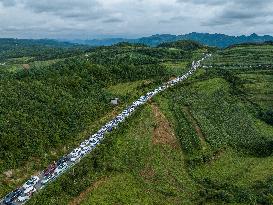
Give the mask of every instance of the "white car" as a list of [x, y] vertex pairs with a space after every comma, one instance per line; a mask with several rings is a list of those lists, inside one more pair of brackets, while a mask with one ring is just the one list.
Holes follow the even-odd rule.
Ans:
[[62, 163], [64, 164], [60, 164], [55, 170], [54, 172], [56, 176], [57, 175], [58, 175], [62, 173], [68, 168], [68, 164], [66, 163]]
[[102, 127], [98, 132], [105, 132], [106, 131], [106, 127]]
[[128, 113], [128, 108], [127, 108], [121, 112], [123, 113], [121, 114], [125, 114]]
[[26, 194], [23, 195], [18, 197], [18, 201], [21, 202], [23, 202], [30, 199], [30, 196]]
[[70, 154], [72, 156], [77, 156], [78, 154], [81, 150], [80, 148], [77, 148], [73, 150]]
[[128, 117], [129, 115], [128, 111], [127, 113], [124, 114], [125, 117]]
[[33, 187], [34, 186], [38, 183], [39, 179], [39, 177], [38, 176], [34, 176], [30, 178], [23, 186], [24, 189], [28, 189], [29, 187]]
[[28, 187], [28, 188], [24, 190], [23, 194], [28, 194], [28, 195], [32, 194], [36, 191], [35, 187], [31, 186], [33, 187]]
[[77, 161], [80, 157], [80, 153], [79, 151], [79, 155], [75, 155], [70, 158], [70, 161], [73, 162]]
[[133, 112], [135, 109], [136, 108], [131, 108], [130, 107], [129, 112]]
[[88, 146], [89, 142], [90, 141], [86, 140], [80, 144], [80, 147], [83, 148], [87, 146]]
[[134, 105], [138, 106], [142, 104], [142, 102], [141, 101], [137, 101], [133, 103]]
[[98, 139], [102, 139], [104, 136], [104, 134], [98, 134], [96, 138]]
[[97, 138], [98, 134], [94, 134], [89, 137], [91, 138]]
[[43, 185], [45, 185], [46, 184], [54, 178], [54, 176], [52, 175], [50, 175], [46, 177], [41, 181], [42, 186]]
[[18, 201], [21, 202], [23, 202], [31, 198], [30, 197], [35, 191], [36, 193], [36, 189], [33, 187], [29, 187], [31, 188], [26, 189], [23, 194], [18, 197]]

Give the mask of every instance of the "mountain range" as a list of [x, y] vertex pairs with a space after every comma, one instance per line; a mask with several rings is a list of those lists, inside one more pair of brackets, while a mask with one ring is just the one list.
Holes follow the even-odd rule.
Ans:
[[192, 33], [180, 35], [162, 34], [158, 34], [147, 37], [137, 38], [138, 39], [115, 38], [98, 39], [84, 40], [72, 40], [71, 43], [76, 43], [85, 44], [93, 46], [108, 46], [116, 44], [122, 42], [136, 43], [145, 44], [151, 46], [156, 46], [162, 43], [166, 42], [170, 42], [180, 40], [193, 40], [198, 42], [209, 46], [213, 46], [221, 48], [225, 48], [235, 44], [248, 43], [260, 43], [268, 41], [273, 41], [273, 36], [267, 35], [260, 36], [254, 33], [248, 36], [244, 35], [238, 36], [230, 36], [228, 35], [215, 33], [215, 34], [204, 33], [200, 33], [192, 32]]

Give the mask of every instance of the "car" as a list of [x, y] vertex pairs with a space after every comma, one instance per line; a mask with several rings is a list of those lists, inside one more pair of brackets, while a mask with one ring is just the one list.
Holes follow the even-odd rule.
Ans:
[[56, 176], [62, 173], [68, 168], [68, 164], [65, 162], [61, 164], [55, 169], [54, 174]]
[[116, 124], [117, 125], [124, 120], [122, 118], [118, 118]]
[[142, 103], [139, 101], [135, 101], [133, 104], [137, 106], [138, 106]]
[[86, 140], [80, 144], [80, 147], [83, 148], [87, 146], [88, 146], [89, 142], [89, 140]]
[[86, 147], [82, 149], [80, 155], [83, 156], [89, 152], [89, 150], [90, 152], [92, 148], [90, 147]]
[[33, 187], [34, 186], [38, 183], [39, 179], [39, 177], [38, 176], [34, 176], [30, 178], [23, 186], [24, 189], [28, 189], [29, 187]]
[[102, 133], [106, 131], [106, 127], [104, 126], [99, 130], [97, 131], [100, 133]]
[[77, 154], [71, 155], [70, 159], [68, 159], [72, 162], [78, 161], [76, 160], [79, 159], [81, 154], [80, 150]]
[[3, 203], [7, 205], [12, 205], [16, 198], [17, 198], [23, 193], [22, 189], [18, 188], [17, 189], [13, 191], [6, 196], [4, 198]]
[[94, 134], [89, 137], [91, 138], [96, 138], [97, 136], [97, 134]]
[[53, 179], [54, 179], [54, 175], [49, 175], [47, 176], [43, 179], [41, 180], [41, 184], [44, 185], [46, 184]]
[[113, 126], [111, 126], [107, 128], [107, 131], [110, 132], [113, 130]]
[[70, 158], [70, 161], [73, 162], [77, 161], [80, 157], [80, 152], [79, 155], [75, 155]]
[[30, 187], [28, 188], [18, 197], [18, 201], [22, 202], [27, 200], [31, 198], [30, 197], [35, 191], [36, 193], [36, 189], [34, 187]]
[[103, 139], [104, 135], [105, 134], [99, 134], [97, 137], [97, 139]]
[[20, 196], [19, 195], [18, 200], [19, 202], [23, 202], [30, 199], [30, 196], [28, 194], [24, 194]]
[[73, 150], [70, 154], [72, 156], [77, 156], [78, 154], [81, 150], [81, 148], [77, 148]]
[[95, 138], [90, 138], [89, 141], [90, 146], [94, 146], [100, 141]]
[[61, 158], [56, 162], [58, 163], [56, 163], [58, 167], [60, 165], [67, 162], [68, 160], [69, 162], [69, 158], [66, 156], [65, 156]]
[[123, 115], [126, 117], [130, 116], [129, 115], [128, 111]]
[[23, 191], [23, 194], [31, 194], [35, 192], [36, 190], [34, 186], [30, 186], [32, 187], [29, 187]]
[[58, 164], [54, 163], [50, 165], [44, 170], [43, 174], [44, 172], [44, 176], [46, 176], [51, 175], [54, 171], [56, 169], [57, 165]]

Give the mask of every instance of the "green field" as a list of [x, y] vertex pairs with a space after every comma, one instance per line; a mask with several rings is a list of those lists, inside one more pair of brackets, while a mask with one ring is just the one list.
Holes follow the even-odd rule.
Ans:
[[[161, 45], [157, 48], [123, 43], [115, 46], [98, 48], [89, 51], [80, 57], [71, 58], [42, 66], [38, 66], [27, 74], [18, 71], [12, 72], [3, 72], [1, 79], [2, 91], [1, 106], [1, 114], [5, 120], [1, 125], [1, 139], [5, 146], [1, 142], [1, 155], [0, 196], [12, 189], [37, 170], [44, 168], [50, 162], [69, 150], [139, 96], [165, 81], [186, 71], [192, 60], [198, 59], [207, 50], [213, 51], [213, 57], [205, 62], [203, 68], [198, 70], [191, 78], [159, 95], [141, 107], [117, 129], [106, 137], [102, 144], [73, 168], [33, 197], [27, 204], [171, 204], [266, 204], [273, 204], [273, 152], [273, 74], [272, 70], [273, 60], [273, 47], [267, 44], [234, 46], [223, 50], [217, 50], [193, 44], [173, 43]], [[116, 107], [109, 105], [109, 100], [114, 97], [121, 99], [121, 104]], [[11, 169], [15, 170], [11, 179], [6, 178], [4, 172]], [[21, 137], [28, 140], [20, 141]]]
[[[0, 82], [1, 86], [0, 93], [0, 115], [1, 119], [0, 124], [0, 160], [0, 195], [2, 196], [19, 185], [30, 176], [40, 170], [44, 169], [47, 165], [75, 147], [91, 133], [95, 132], [101, 125], [109, 120], [123, 108], [137, 98], [178, 73], [178, 67], [174, 70], [162, 65], [165, 57], [167, 62], [173, 57], [172, 64], [189, 64], [191, 59], [198, 55], [191, 52], [177, 51], [161, 48], [159, 58], [155, 49], [143, 46], [134, 46], [129, 44], [121, 45], [91, 49], [80, 55], [76, 52], [74, 56], [43, 61], [34, 59], [29, 63], [30, 69], [23, 69], [21, 62], [25, 63], [25, 58], [20, 57], [15, 63], [13, 59], [5, 59], [8, 63], [0, 68]], [[110, 100], [115, 97], [119, 97], [121, 103], [116, 108], [110, 104]], [[181, 74], [186, 69], [182, 67]]]

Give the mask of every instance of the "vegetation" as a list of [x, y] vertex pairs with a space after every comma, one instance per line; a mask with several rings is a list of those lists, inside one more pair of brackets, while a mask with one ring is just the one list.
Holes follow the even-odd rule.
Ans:
[[158, 46], [158, 47], [175, 48], [187, 51], [191, 51], [201, 49], [205, 47], [203, 45], [193, 41], [177, 41], [175, 42], [163, 43]]
[[88, 47], [64, 42], [60, 42], [52, 40], [30, 40], [8, 39], [0, 39], [0, 62], [4, 62], [8, 59], [11, 60], [14, 58], [20, 58], [24, 57], [24, 62], [26, 63], [31, 62], [35, 60], [46, 60], [74, 56], [77, 54], [82, 54], [84, 50], [90, 48]]
[[148, 37], [144, 37], [136, 39], [131, 39], [115, 38], [105, 39], [83, 40], [79, 40], [73, 41], [78, 43], [85, 44], [93, 46], [107, 46], [116, 44], [121, 42], [138, 43], [156, 47], [157, 46], [163, 43], [170, 42], [185, 40], [195, 41], [205, 45], [221, 48], [226, 48], [233, 45], [237, 44], [248, 43], [252, 43], [257, 44], [265, 42], [271, 43], [272, 46], [273, 37], [268, 35], [260, 36], [254, 33], [249, 36], [242, 35], [240, 36], [231, 36], [222, 34], [218, 34], [200, 33], [192, 32], [192, 33], [181, 35], [161, 34], [153, 35]]
[[[0, 82], [1, 86], [0, 93], [2, 97], [0, 101], [0, 116], [2, 120], [0, 124], [0, 156], [1, 195], [18, 185], [31, 174], [43, 168], [48, 164], [70, 150], [77, 145], [92, 132], [96, 131], [102, 123], [107, 121], [119, 110], [144, 93], [167, 80], [178, 71], [165, 67], [165, 62], [183, 63], [185, 66], [190, 63], [191, 59], [199, 56], [198, 52], [190, 53], [185, 57], [184, 52], [161, 49], [160, 59], [156, 54], [156, 50], [140, 45], [123, 44], [115, 46], [91, 49], [81, 55], [77, 54], [68, 58], [47, 61], [32, 61], [27, 69], [20, 64], [15, 64], [11, 62], [7, 65], [0, 67]], [[121, 103], [114, 112], [110, 100], [114, 97], [120, 97]], [[129, 83], [136, 84], [129, 92], [124, 89], [124, 85]], [[13, 172], [12, 177], [6, 177], [6, 172]], [[25, 175], [19, 175], [23, 171]]]
[[[268, 44], [241, 45], [222, 50], [215, 51], [213, 57], [205, 62], [202, 69], [189, 79], [159, 95], [138, 110], [117, 129], [106, 137], [103, 143], [77, 165], [32, 198], [27, 204], [243, 204], [262, 204], [267, 205], [273, 203], [272, 174], [273, 163], [272, 88], [273, 46]], [[40, 165], [28, 170], [29, 175], [39, 169], [69, 150], [129, 103], [152, 88], [175, 75], [185, 72], [192, 60], [198, 58], [210, 48], [186, 49], [179, 46], [186, 44], [179, 42], [177, 47], [175, 43], [155, 48], [124, 43], [113, 46], [93, 49], [83, 55], [59, 61], [50, 65], [35, 67], [27, 71], [20, 69], [15, 72], [8, 72], [3, 68], [1, 78], [1, 97], [1, 118], [8, 120], [1, 123], [1, 139], [0, 148], [3, 161], [1, 165], [3, 172], [12, 168], [20, 169], [34, 159]], [[3, 178], [0, 190], [9, 190], [20, 182], [10, 182]], [[121, 100], [121, 104], [114, 108], [109, 105], [109, 100], [117, 95]]]

